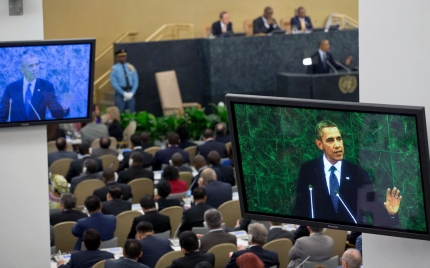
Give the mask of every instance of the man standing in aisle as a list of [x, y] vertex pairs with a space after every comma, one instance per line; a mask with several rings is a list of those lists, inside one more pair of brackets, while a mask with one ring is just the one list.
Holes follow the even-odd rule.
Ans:
[[128, 110], [132, 113], [135, 111], [135, 101], [134, 96], [137, 90], [139, 82], [137, 72], [133, 65], [127, 62], [127, 52], [125, 49], [121, 49], [115, 52], [117, 62], [112, 68], [110, 76], [111, 84], [115, 91], [115, 104], [121, 112]]

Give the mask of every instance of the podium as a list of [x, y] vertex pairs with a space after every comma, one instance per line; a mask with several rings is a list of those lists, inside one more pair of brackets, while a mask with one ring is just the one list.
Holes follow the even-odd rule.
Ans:
[[359, 102], [359, 72], [353, 72], [349, 73], [344, 72], [336, 74], [319, 74], [315, 75], [291, 73], [278, 73], [277, 78], [277, 96], [282, 97], [314, 99], [340, 101]]

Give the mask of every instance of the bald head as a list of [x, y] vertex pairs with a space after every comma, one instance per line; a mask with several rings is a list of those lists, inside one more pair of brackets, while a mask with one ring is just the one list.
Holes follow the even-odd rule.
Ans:
[[201, 177], [203, 181], [204, 185], [208, 184], [209, 182], [213, 180], [217, 180], [216, 174], [214, 170], [210, 168], [207, 168], [203, 170], [201, 174]]
[[197, 170], [198, 170], [203, 167], [207, 165], [205, 158], [201, 155], [197, 155], [194, 159], [194, 165], [196, 169]]
[[342, 257], [342, 267], [345, 268], [358, 268], [360, 267], [362, 262], [362, 258], [360, 253], [358, 250], [354, 249], [349, 249], [345, 251]]
[[173, 166], [178, 167], [182, 166], [183, 164], [183, 156], [179, 153], [174, 153], [171, 158]]

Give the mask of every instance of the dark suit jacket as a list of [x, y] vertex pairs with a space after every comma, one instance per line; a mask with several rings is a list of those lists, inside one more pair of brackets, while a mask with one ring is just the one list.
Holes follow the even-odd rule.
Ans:
[[236, 236], [220, 230], [221, 231], [215, 231], [201, 237], [200, 240], [201, 244], [200, 245], [200, 251], [205, 252], [206, 252], [214, 246], [225, 243], [230, 243], [236, 245], [237, 245], [237, 240]]
[[212, 207], [203, 202], [201, 202], [187, 210], [184, 210], [183, 214], [181, 228], [180, 226], [179, 233], [180, 233], [184, 231], [191, 231], [193, 227], [203, 227], [204, 218], [204, 214], [207, 210], [212, 208]]
[[203, 262], [208, 262], [213, 266], [215, 261], [215, 257], [213, 253], [203, 253], [199, 251], [195, 251], [195, 252], [188, 254], [181, 258], [174, 260], [171, 265], [170, 268], [188, 268], [195, 267], [198, 263]]
[[85, 181], [85, 180], [94, 179], [98, 179], [102, 180], [103, 179], [101, 173], [100, 175], [100, 171], [99, 173], [89, 174], [83, 174], [76, 177], [72, 178], [70, 186], [70, 193], [72, 193], [73, 194], [76, 187], [79, 183]]
[[233, 253], [228, 264], [224, 267], [227, 268], [238, 268], [237, 264], [236, 266], [236, 261], [238, 257], [244, 254], [249, 252], [255, 254], [264, 264], [266, 268], [271, 268], [269, 267], [275, 266], [279, 267], [279, 262], [278, 255], [276, 252], [268, 250], [263, 249], [261, 246], [252, 246], [247, 249], [238, 251]]
[[125, 168], [129, 168], [129, 161], [131, 153], [136, 152], [140, 152], [143, 156], [143, 162], [142, 167], [146, 168], [147, 167], [151, 166], [153, 159], [152, 155], [146, 152], [145, 153], [143, 149], [135, 149], [137, 150], [132, 150], [134, 151], [124, 153], [123, 156], [124, 157], [120, 164], [120, 166], [118, 170], [118, 172], [127, 169]]
[[50, 225], [55, 226], [56, 224], [68, 221], [73, 221], [75, 222], [82, 218], [84, 218], [88, 217], [87, 214], [83, 213], [83, 212], [71, 209], [72, 210], [66, 210], [51, 214], [50, 215]]
[[228, 183], [232, 186], [234, 186], [235, 185], [234, 172], [233, 168], [229, 166], [219, 164], [212, 167], [217, 168], [221, 171], [222, 175], [221, 181]]
[[[212, 24], [212, 34], [215, 36], [219, 36], [223, 34], [222, 31], [221, 25], [220, 21], [217, 21]], [[233, 33], [232, 25], [231, 21], [227, 26], [227, 32], [232, 33]]]
[[222, 204], [227, 201], [233, 200], [232, 199], [232, 189], [230, 184], [219, 181], [210, 181], [205, 187], [206, 192], [207, 196], [207, 200], [206, 203], [212, 207], [217, 208]]
[[156, 201], [158, 204], [158, 211], [160, 211], [166, 208], [174, 206], [181, 206], [180, 201], [177, 199], [172, 199], [160, 198]]
[[268, 28], [267, 29], [262, 18], [261, 16], [253, 21], [253, 30], [254, 34], [263, 33], [270, 33], [276, 29], [278, 29], [279, 28], [277, 24], [275, 19], [273, 19], [275, 22], [276, 23]]
[[75, 245], [74, 250], [80, 251], [82, 242], [83, 233], [88, 229], [94, 229], [98, 231], [100, 235], [102, 241], [110, 240], [114, 237], [114, 233], [116, 228], [116, 217], [112, 215], [105, 215], [99, 211], [98, 213], [94, 213], [87, 218], [83, 218], [78, 220], [76, 225], [72, 229], [72, 234], [78, 238], [78, 239]]
[[129, 185], [121, 183], [115, 182], [107, 182], [109, 183], [105, 186], [95, 190], [93, 194], [94, 195], [98, 196], [102, 202], [105, 201], [106, 201], [106, 196], [108, 192], [109, 187], [115, 186], [119, 186], [122, 190], [123, 194], [123, 200], [128, 200], [133, 197], [132, 196], [131, 188]]
[[[295, 25], [298, 30], [302, 30], [300, 20], [298, 16], [294, 16], [296, 17], [291, 18], [290, 23], [291, 23], [291, 27], [292, 29]], [[306, 29], [308, 30], [312, 30], [313, 28], [313, 26], [310, 17], [306, 16], [305, 17], [305, 21]]]
[[62, 265], [58, 267], [65, 268], [87, 268], [91, 267], [98, 262], [103, 260], [112, 259], [114, 258], [114, 254], [111, 253], [106, 251], [94, 250], [85, 250], [87, 251], [72, 252], [70, 260], [66, 265]]
[[[136, 228], [137, 224], [143, 221], [147, 221], [153, 225], [154, 233], [161, 233], [166, 231], [171, 230], [170, 220], [168, 216], [164, 215], [161, 214], [154, 210], [155, 211], [149, 211], [143, 215], [138, 217], [134, 218], [128, 238], [130, 238], [134, 239], [136, 234]], [[177, 230], [173, 230], [173, 232], [175, 231]]]
[[[199, 170], [197, 175], [193, 177], [192, 182], [191, 180], [191, 185], [190, 190], [192, 191], [199, 186], [197, 182], [198, 180], [201, 176], [202, 171], [206, 168], [208, 168], [208, 166], [207, 166]], [[218, 168], [214, 167], [211, 168], [215, 171], [215, 172], [219, 181], [223, 181], [223, 177], [221, 172]]]
[[54, 162], [57, 160], [65, 158], [69, 158], [74, 160], [77, 159], [77, 154], [73, 152], [63, 151], [56, 151], [58, 152], [53, 152], [48, 154], [48, 166], [49, 166]]
[[70, 166], [65, 178], [66, 178], [68, 182], [71, 182], [71, 179], [80, 175], [82, 171], [83, 167], [83, 163], [86, 162], [84, 161], [90, 158], [96, 160], [96, 161], [98, 165], [98, 171], [102, 171], [103, 169], [102, 163], [100, 159], [95, 157], [90, 156], [86, 156], [86, 157], [80, 159], [74, 160], [70, 163]]
[[[64, 111], [63, 108], [58, 101], [53, 84], [46, 80], [38, 78], [35, 85], [31, 103], [34, 109], [32, 109], [28, 118], [25, 111], [23, 88], [23, 78], [9, 84], [6, 87], [0, 102], [0, 122], [7, 122], [9, 115], [10, 106], [12, 106], [10, 114], [10, 122], [37, 121], [41, 120], [45, 120], [46, 110], [49, 109], [53, 117], [57, 119], [62, 119], [67, 115], [69, 111]], [[37, 114], [33, 111], [37, 111]]]
[[115, 216], [125, 211], [131, 210], [132, 205], [131, 202], [126, 201], [121, 199], [112, 199], [114, 200], [106, 201], [102, 202], [102, 213], [106, 215], [113, 215]]
[[128, 259], [120, 258], [121, 259], [113, 260], [107, 260], [104, 267], [107, 268], [148, 268], [148, 266], [141, 264], [143, 263], [136, 262], [132, 260]]
[[267, 243], [274, 240], [282, 238], [286, 238], [294, 242], [294, 233], [286, 230], [284, 230], [281, 228], [273, 228], [268, 231], [268, 234], [266, 243]]
[[[338, 212], [336, 213], [329, 194], [324, 171], [323, 157], [306, 162], [301, 166], [297, 186], [296, 202], [293, 211], [293, 215], [307, 219], [312, 218], [309, 185], [313, 187], [312, 196], [314, 215], [314, 219], [326, 220], [347, 223], [354, 223], [354, 221], [340, 201], [338, 205]], [[343, 201], [350, 211], [357, 222], [362, 224], [366, 224], [366, 218], [365, 214], [366, 210], [373, 219], [373, 225], [390, 227], [398, 224], [398, 217], [391, 218], [383, 206], [379, 201], [372, 184], [366, 171], [360, 167], [346, 160], [342, 160], [339, 194]]]
[[217, 136], [215, 137], [215, 141], [217, 141], [225, 144], [231, 141], [231, 138], [229, 134], [227, 134], [223, 136]]
[[111, 137], [115, 137], [117, 141], [122, 141], [123, 139], [123, 130], [120, 124], [120, 123], [116, 120], [109, 124], [108, 128], [109, 136]]
[[196, 154], [199, 154], [203, 156], [207, 161], [207, 158], [208, 154], [212, 151], [217, 151], [219, 154], [221, 158], [226, 158], [227, 156], [226, 148], [224, 143], [218, 142], [214, 140], [210, 140], [197, 147], [197, 150]]
[[[311, 56], [312, 61], [312, 65], [309, 65], [307, 70], [308, 74], [324, 74], [329, 73], [333, 69], [327, 63], [325, 67], [324, 66], [323, 62], [319, 53], [319, 51], [318, 51]], [[326, 60], [329, 61], [332, 66], [336, 69], [341, 69], [343, 68], [336, 63], [335, 63], [334, 59], [331, 53], [330, 52], [326, 52]]]
[[118, 151], [112, 149], [106, 148], [94, 148], [93, 150], [92, 148], [91, 156], [96, 157], [98, 157], [106, 155], [111, 155], [118, 156]]
[[187, 140], [183, 141], [181, 141], [178, 145], [179, 148], [184, 149], [191, 146], [196, 146], [198, 145], [194, 143]]
[[119, 183], [126, 184], [135, 179], [140, 178], [148, 178], [152, 180], [154, 180], [154, 173], [142, 167], [132, 166], [132, 167], [126, 170], [120, 172], [118, 176], [118, 180], [117, 180]]
[[143, 255], [138, 261], [143, 264], [151, 268], [154, 268], [159, 259], [165, 254], [174, 250], [171, 248], [169, 240], [160, 238], [150, 235], [139, 241], [142, 246]]
[[152, 167], [153, 165], [153, 170], [161, 170], [162, 165], [165, 164], [169, 164], [169, 161], [174, 153], [180, 153], [183, 157], [184, 164], [185, 163], [189, 163], [189, 156], [188, 152], [185, 151], [178, 147], [173, 146], [171, 147], [167, 147], [167, 148], [163, 150], [157, 151], [154, 157]]

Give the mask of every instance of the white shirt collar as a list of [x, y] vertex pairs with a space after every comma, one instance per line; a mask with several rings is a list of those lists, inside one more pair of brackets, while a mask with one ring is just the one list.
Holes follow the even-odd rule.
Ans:
[[[26, 95], [27, 88], [30, 83], [30, 81], [29, 83], [25, 77], [23, 79], [23, 102], [25, 102], [25, 93]], [[30, 90], [33, 96], [34, 92], [35, 86], [37, 79], [36, 79], [31, 82]]]
[[207, 166], [205, 166], [201, 168], [197, 171], [199, 172], [209, 167]]
[[284, 227], [282, 226], [272, 226], [271, 225], [270, 230], [275, 229], [281, 229]]
[[261, 17], [263, 21], [266, 28], [270, 28], [270, 26], [267, 21], [267, 19], [263, 16]]
[[[325, 154], [323, 155], [324, 171], [326, 179], [327, 187], [329, 195], [330, 193], [330, 176], [331, 172], [330, 170], [331, 166], [333, 166], [327, 159], [325, 155]], [[335, 166], [336, 170], [334, 173], [338, 179], [339, 185], [340, 187], [340, 182], [342, 165], [342, 161], [338, 161], [334, 166]]]
[[209, 233], [217, 231], [223, 231], [222, 228], [217, 228], [219, 229], [215, 229], [209, 230]]
[[142, 146], [135, 146], [133, 150], [142, 149]]
[[225, 25], [221, 20], [220, 22], [221, 28], [225, 27], [227, 30], [227, 25]]

